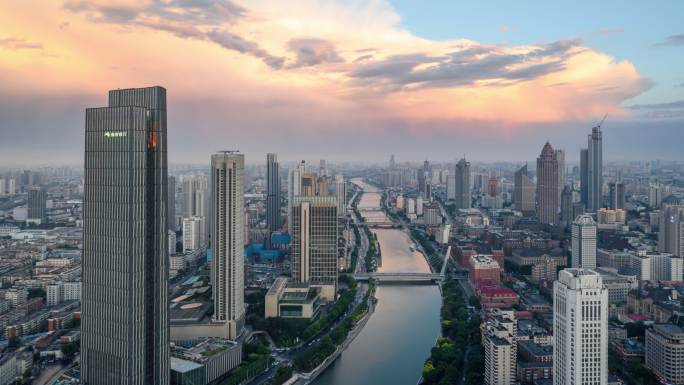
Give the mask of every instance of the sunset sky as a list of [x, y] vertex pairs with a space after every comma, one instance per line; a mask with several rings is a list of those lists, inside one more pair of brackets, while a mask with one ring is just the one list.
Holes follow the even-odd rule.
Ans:
[[576, 159], [592, 125], [608, 114], [603, 142], [607, 159], [684, 159], [684, 1], [635, 2], [613, 1], [576, 1], [550, 5], [544, 1], [418, 1], [199, 0], [121, 1], [84, 0], [50, 1], [0, 1], [0, 160], [3, 164], [81, 162], [83, 154], [84, 108], [105, 105], [108, 89], [160, 85], [168, 90], [170, 162], [204, 162], [214, 150], [239, 148], [251, 162], [262, 161], [266, 152], [279, 152], [281, 159], [386, 160], [393, 151], [399, 160], [451, 161], [464, 154], [474, 160], [526, 160], [535, 158], [546, 140], [566, 151], [568, 160]]

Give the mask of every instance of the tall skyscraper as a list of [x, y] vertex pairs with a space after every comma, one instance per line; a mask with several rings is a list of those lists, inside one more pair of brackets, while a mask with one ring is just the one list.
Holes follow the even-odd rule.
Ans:
[[16, 179], [14, 178], [10, 178], [7, 183], [7, 193], [10, 195], [14, 195], [17, 193], [16, 186]]
[[295, 281], [321, 287], [321, 296], [327, 301], [334, 301], [337, 289], [338, 268], [337, 243], [337, 203], [335, 197], [327, 196], [296, 196], [294, 200], [292, 209], [293, 231], [291, 235], [291, 265], [292, 277]]
[[211, 195], [212, 209], [211, 238], [213, 254], [212, 263], [212, 276], [214, 303], [214, 313], [212, 321], [216, 323], [225, 323], [228, 329], [228, 334], [224, 337], [234, 339], [238, 337], [243, 329], [245, 316], [244, 295], [244, 193], [244, 155], [233, 152], [225, 152], [212, 155], [211, 160], [212, 173], [211, 180]]
[[588, 195], [587, 210], [591, 212], [596, 212], [602, 205], [602, 190], [603, 186], [602, 165], [602, 134], [600, 125], [592, 128], [592, 132], [588, 137], [588, 156], [587, 161]]
[[318, 182], [318, 178], [316, 174], [312, 172], [304, 172], [301, 178], [301, 188], [300, 195], [307, 196], [313, 196], [317, 195]]
[[600, 385], [608, 383], [608, 290], [603, 284], [601, 275], [593, 270], [572, 268], [560, 271], [558, 280], [554, 282], [554, 330], [553, 385], [572, 385], [585, 384]]
[[575, 210], [574, 211], [573, 191], [570, 185], [565, 185], [562, 191], [561, 196], [560, 205], [561, 203], [561, 217], [560, 219], [562, 226], [566, 227], [577, 217], [573, 215]]
[[483, 324], [482, 345], [485, 357], [484, 374], [484, 384], [489, 385], [512, 385], [516, 384], [517, 370], [517, 323], [514, 310], [506, 310], [494, 309], [489, 319]]
[[532, 179], [529, 177], [528, 173], [527, 164], [514, 173], [514, 199], [515, 209], [522, 212], [526, 216], [530, 216], [534, 215], [535, 209], [535, 185]]
[[684, 205], [675, 205], [663, 204], [661, 210], [659, 223], [658, 250], [665, 253], [670, 253], [676, 256], [684, 258]]
[[614, 209], [625, 209], [625, 188], [624, 183], [620, 182], [613, 182], [609, 184], [609, 192], [610, 190], [609, 197], [610, 199], [609, 204], [609, 208]]
[[558, 224], [559, 196], [558, 191], [558, 181], [559, 183], [558, 168], [559, 164], [556, 158], [556, 153], [548, 141], [544, 146], [540, 155], [537, 159], [537, 192], [536, 196], [537, 202], [537, 215], [540, 222], [553, 225]]
[[337, 203], [337, 211], [338, 217], [344, 217], [346, 214], [346, 197], [347, 193], [346, 184], [343, 176], [338, 174], [335, 178], [335, 191]]
[[[269, 233], [280, 230], [281, 226], [281, 192], [279, 163], [277, 159], [277, 154], [269, 153], [267, 156], [267, 213], [267, 225]], [[269, 235], [269, 242], [270, 240], [270, 234]]]
[[580, 201], [584, 204], [586, 209], [589, 198], [589, 170], [588, 172], [589, 164], [589, 156], [588, 149], [581, 149], [580, 154]]
[[327, 177], [328, 175], [328, 173], [326, 161], [325, 159], [320, 159], [319, 170], [319, 175], [322, 177]]
[[28, 213], [27, 217], [28, 221], [38, 223], [44, 223], [46, 219], [46, 206], [47, 194], [44, 188], [38, 187], [31, 187], [28, 192]]
[[135, 385], [169, 385], [168, 265], [167, 216], [167, 173], [166, 90], [161, 87], [146, 88], [113, 90], [109, 92], [109, 107], [86, 109], [84, 207], [82, 325], [81, 356], [81, 381], [90, 385], [130, 384]]
[[564, 187], [567, 183], [566, 178], [566, 170], [565, 155], [565, 151], [561, 149], [555, 149], [555, 153], [558, 164], [559, 184], [558, 183], [559, 191], [558, 189], [559, 199], [560, 203], [560, 196]]
[[293, 168], [289, 170], [288, 177], [288, 233], [292, 235], [292, 220], [291, 216], [293, 203], [296, 196], [302, 195], [302, 178], [305, 172], [305, 163], [306, 162], [302, 161]]
[[0, 196], [4, 196], [6, 194], [7, 190], [6, 183], [6, 179], [2, 178], [0, 178]]
[[470, 176], [470, 163], [466, 161], [465, 156], [455, 165], [455, 197], [456, 209], [467, 209], [471, 208], [471, 199]]
[[597, 227], [591, 215], [586, 214], [577, 217], [572, 224], [572, 267], [576, 268], [595, 269], [596, 265], [597, 235]]
[[183, 251], [190, 251], [197, 250], [205, 244], [205, 241], [202, 237], [202, 231], [205, 219], [202, 217], [193, 216], [188, 218], [183, 218], [182, 227], [182, 235]]
[[209, 183], [205, 175], [196, 175], [194, 176], [186, 176], [183, 180], [183, 217], [199, 216], [204, 217], [208, 215], [208, 208], [209, 192], [208, 194]]
[[168, 196], [167, 200], [168, 210], [168, 224], [169, 230], [175, 231], [177, 229], [176, 210], [176, 179], [172, 176], [168, 176]]

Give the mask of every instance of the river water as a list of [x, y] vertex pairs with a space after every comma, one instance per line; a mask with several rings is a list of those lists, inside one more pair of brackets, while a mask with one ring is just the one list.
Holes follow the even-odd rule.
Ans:
[[[342, 355], [313, 383], [317, 385], [379, 385], [383, 384], [398, 385], [415, 385], [419, 378], [424, 361], [428, 356], [440, 332], [439, 310], [441, 305], [441, 299], [437, 286], [417, 285], [380, 285], [376, 291], [377, 305], [373, 314], [361, 332]], [[421, 253], [410, 251], [411, 242], [409, 236], [401, 229], [378, 229], [372, 231], [377, 235], [382, 255], [381, 272], [429, 272], [429, 267]], [[364, 212], [364, 209], [377, 209], [380, 205], [380, 196], [373, 187], [356, 182], [364, 187], [364, 193], [358, 206], [361, 214], [368, 219], [382, 220], [385, 214], [379, 211]]]

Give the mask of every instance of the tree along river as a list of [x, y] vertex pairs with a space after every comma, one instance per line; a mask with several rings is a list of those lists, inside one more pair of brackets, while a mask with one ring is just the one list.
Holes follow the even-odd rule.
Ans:
[[[437, 287], [433, 285], [406, 285], [380, 284], [376, 291], [378, 302], [374, 312], [362, 331], [339, 358], [322, 374], [314, 381], [314, 385], [378, 385], [382, 384], [403, 385], [415, 385], [419, 379], [423, 364], [440, 333], [440, 314], [441, 297]], [[429, 272], [429, 267], [423, 255], [417, 251], [411, 251], [412, 242], [407, 234], [401, 229], [375, 229], [382, 255], [380, 272]], [[356, 181], [365, 189], [358, 207], [362, 216], [375, 218], [386, 215], [380, 211], [363, 211], [370, 209], [379, 209], [381, 196], [372, 186]]]

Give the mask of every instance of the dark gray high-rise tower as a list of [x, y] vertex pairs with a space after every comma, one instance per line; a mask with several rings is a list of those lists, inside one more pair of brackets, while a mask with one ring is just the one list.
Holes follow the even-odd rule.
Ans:
[[169, 385], [169, 363], [167, 201], [168, 197], [166, 134], [166, 89], [158, 87], [109, 91], [109, 107], [86, 109], [84, 212], [83, 271], [81, 365], [82, 383], [90, 385]]
[[277, 154], [273, 153], [268, 153], [267, 158], [267, 224], [269, 232], [269, 242], [270, 240], [270, 233], [280, 230], [281, 226], [281, 189], [279, 168], [279, 163], [277, 159]]
[[589, 159], [588, 149], [581, 149], [580, 154], [580, 195], [581, 201], [586, 207], [588, 203], [589, 197], [589, 170], [588, 172], [589, 164], [588, 165]]
[[168, 202], [167, 200], [168, 207], [168, 224], [169, 230], [176, 231], [177, 227], [176, 212], [176, 179], [172, 176], [168, 176]]
[[553, 225], [558, 225], [558, 211], [560, 206], [559, 202], [558, 187], [559, 182], [558, 171], [559, 165], [553, 148], [548, 141], [543, 148], [541, 153], [537, 160], [537, 192], [536, 196], [537, 202], [537, 215], [540, 222]]
[[470, 209], [471, 207], [470, 169], [470, 163], [466, 161], [465, 156], [455, 165], [455, 205], [456, 209]]
[[28, 213], [27, 217], [29, 221], [36, 221], [39, 223], [45, 222], [46, 218], [46, 203], [47, 195], [45, 189], [38, 187], [31, 187], [28, 192]]
[[602, 165], [602, 134], [600, 125], [592, 128], [592, 132], [588, 137], [588, 155], [587, 159], [588, 189], [587, 188], [588, 193], [587, 210], [591, 212], [596, 212], [602, 205], [602, 190], [603, 186]]

